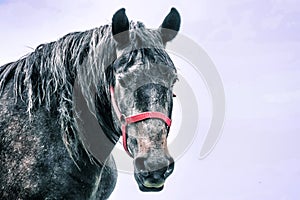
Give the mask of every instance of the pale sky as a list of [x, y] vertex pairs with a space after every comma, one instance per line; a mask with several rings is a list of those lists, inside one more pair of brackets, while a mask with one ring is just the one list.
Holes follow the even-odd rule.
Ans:
[[[175, 164], [175, 171], [167, 181], [164, 190], [159, 193], [141, 193], [132, 175], [120, 173], [116, 188], [110, 199], [128, 199], [137, 200], [158, 199], [252, 200], [292, 200], [300, 198], [300, 141], [300, 67], [300, 2], [296, 0], [266, 0], [190, 1], [124, 1], [120, 3], [113, 1], [102, 2], [94, 0], [26, 0], [0, 0], [0, 64], [14, 61], [30, 52], [40, 44], [56, 40], [69, 32], [82, 31], [110, 23], [114, 12], [124, 6], [129, 19], [143, 21], [147, 27], [154, 28], [160, 25], [172, 6], [178, 9], [182, 18], [181, 33], [195, 41], [204, 49], [214, 62], [223, 81], [226, 98], [226, 119], [222, 137], [213, 152], [203, 160], [198, 159], [203, 137], [209, 125], [208, 117], [209, 97], [203, 82], [199, 78], [199, 85], [195, 85], [201, 92], [203, 101], [199, 102], [202, 119], [196, 138], [187, 151]], [[186, 64], [179, 67], [190, 67]]]

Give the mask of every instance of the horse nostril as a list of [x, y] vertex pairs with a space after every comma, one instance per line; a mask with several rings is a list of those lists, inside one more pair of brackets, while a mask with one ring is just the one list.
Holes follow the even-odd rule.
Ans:
[[166, 179], [170, 174], [172, 174], [172, 173], [174, 170], [174, 160], [172, 160], [169, 165], [164, 175]]
[[160, 162], [150, 162], [153, 161], [148, 159], [150, 158], [142, 157], [137, 157], [134, 161], [135, 169], [137, 173], [146, 178], [147, 177], [151, 176], [152, 178], [156, 180], [160, 180], [161, 178], [165, 179], [173, 172], [174, 168], [174, 161], [172, 158], [164, 159], [160, 160]]
[[139, 171], [145, 171], [146, 169], [145, 164], [146, 158], [143, 157], [139, 157], [135, 159], [134, 162], [135, 168]]
[[149, 172], [146, 168], [145, 164], [146, 162], [146, 158], [142, 157], [139, 157], [135, 159], [134, 164], [136, 169], [138, 173], [144, 177], [150, 176], [149, 175], [150, 173]]

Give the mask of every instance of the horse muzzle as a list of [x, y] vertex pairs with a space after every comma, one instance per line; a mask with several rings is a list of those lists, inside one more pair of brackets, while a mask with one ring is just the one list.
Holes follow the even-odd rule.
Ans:
[[138, 184], [140, 190], [146, 192], [157, 192], [162, 190], [164, 186], [165, 181], [170, 175], [173, 172], [174, 168], [174, 162], [173, 158], [169, 157], [167, 158], [153, 159], [153, 160], [148, 158], [148, 159], [144, 157], [139, 157], [134, 160], [135, 170], [134, 176]]

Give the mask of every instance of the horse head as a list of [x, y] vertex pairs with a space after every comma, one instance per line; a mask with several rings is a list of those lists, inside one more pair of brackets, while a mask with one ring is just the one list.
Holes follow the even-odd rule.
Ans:
[[123, 135], [123, 145], [125, 149], [134, 160], [134, 175], [141, 191], [162, 191], [166, 178], [173, 172], [174, 166], [174, 161], [169, 153], [167, 143], [167, 139], [170, 128], [173, 103], [173, 86], [177, 79], [177, 71], [172, 61], [165, 50], [165, 45], [175, 37], [180, 27], [180, 15], [176, 9], [172, 8], [160, 27], [155, 30], [146, 29], [141, 23], [133, 24], [129, 22], [125, 13], [125, 9], [121, 9], [114, 14], [112, 21], [112, 33], [116, 46], [116, 58], [111, 66], [113, 79], [110, 84], [112, 115], [115, 128]]

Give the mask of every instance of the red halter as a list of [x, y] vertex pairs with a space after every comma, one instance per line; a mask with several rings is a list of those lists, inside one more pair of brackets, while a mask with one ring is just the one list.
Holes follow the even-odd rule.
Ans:
[[125, 115], [121, 113], [117, 105], [114, 94], [114, 89], [111, 85], [110, 89], [112, 105], [115, 112], [121, 124], [123, 146], [125, 150], [128, 154], [129, 156], [133, 157], [133, 156], [129, 151], [127, 144], [127, 135], [126, 131], [127, 125], [141, 121], [145, 120], [146, 119], [153, 118], [160, 119], [166, 123], [169, 128], [171, 126], [171, 122], [172, 120], [164, 114], [160, 112], [144, 112], [134, 115], [126, 117]]

